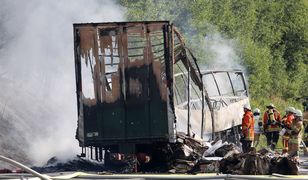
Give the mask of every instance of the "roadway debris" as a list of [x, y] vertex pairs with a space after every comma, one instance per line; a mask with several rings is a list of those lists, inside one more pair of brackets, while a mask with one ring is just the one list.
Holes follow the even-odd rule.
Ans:
[[246, 153], [242, 153], [240, 148], [232, 143], [223, 142], [220, 140], [209, 143], [204, 143], [193, 138], [180, 134], [178, 137], [178, 142], [175, 147], [176, 160], [171, 164], [169, 172], [172, 173], [221, 173], [228, 174], [251, 175], [268, 175], [273, 173], [293, 175], [298, 174], [298, 165], [292, 156], [284, 155], [266, 149], [262, 149], [257, 152], [252, 147], [252, 151]]
[[[166, 168], [155, 168], [163, 166], [160, 164], [150, 164], [153, 159], [149, 159], [150, 162], [144, 164], [148, 168], [141, 168], [142, 162], [139, 163], [140, 158], [129, 158], [134, 156], [129, 155], [124, 158], [126, 160], [122, 162], [113, 163], [114, 167], [112, 168], [105, 166], [102, 162], [98, 162], [91, 160], [78, 157], [67, 162], [63, 163], [54, 158], [50, 159], [46, 165], [42, 167], [33, 167], [33, 169], [39, 172], [46, 173], [64, 171], [89, 171], [115, 173], [135, 173], [137, 164], [139, 165], [138, 172], [165, 173], [188, 173], [192, 174], [199, 173], [218, 173], [244, 175], [269, 175], [275, 173], [287, 175], [294, 175], [298, 174], [298, 164], [292, 156], [286, 154], [282, 155], [268, 149], [262, 149], [256, 152], [254, 148], [248, 153], [242, 153], [240, 148], [233, 143], [223, 142], [219, 140], [211, 142], [205, 142], [189, 136], [183, 133], [177, 133], [177, 143], [171, 144], [167, 146], [163, 147], [159, 158], [165, 157], [165, 164]], [[138, 162], [132, 162], [137, 159]]]
[[63, 162], [59, 160], [55, 157], [53, 157], [47, 161], [48, 162], [44, 165], [39, 167], [32, 167], [30, 168], [38, 172], [43, 173], [63, 172], [68, 171], [82, 171], [101, 172], [105, 170], [104, 165], [103, 163], [99, 163], [91, 160], [81, 158], [81, 157], [76, 156], [76, 157], [72, 159], [65, 162]]

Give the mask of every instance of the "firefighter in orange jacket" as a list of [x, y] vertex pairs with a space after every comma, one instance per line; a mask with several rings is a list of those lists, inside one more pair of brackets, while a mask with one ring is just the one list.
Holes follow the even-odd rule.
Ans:
[[294, 114], [295, 108], [293, 107], [289, 107], [285, 109], [286, 114], [282, 119], [281, 121], [284, 128], [281, 130], [282, 142], [283, 148], [282, 153], [284, 153], [288, 152], [288, 143], [290, 135], [287, 131], [287, 129], [291, 129], [291, 125], [293, 121], [294, 117], [295, 119]]
[[280, 120], [280, 115], [279, 111], [276, 110], [274, 105], [272, 104], [268, 104], [270, 105], [266, 106], [268, 110], [264, 112], [263, 121], [264, 130], [267, 140], [267, 146], [268, 146], [273, 150], [274, 150], [277, 144], [279, 138], [279, 134], [280, 126], [279, 128]]
[[252, 145], [252, 143], [254, 139], [254, 124], [253, 113], [251, 112], [251, 108], [248, 104], [244, 105], [244, 114], [242, 120], [242, 146], [243, 152], [249, 152]]

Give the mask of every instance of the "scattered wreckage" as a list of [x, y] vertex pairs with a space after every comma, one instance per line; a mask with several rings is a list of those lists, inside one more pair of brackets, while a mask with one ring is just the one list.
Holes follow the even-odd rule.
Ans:
[[[126, 156], [121, 159], [113, 158], [112, 163], [106, 165], [102, 162], [98, 162], [80, 157], [78, 157], [65, 163], [58, 162], [56, 158], [50, 159], [44, 167], [33, 167], [33, 169], [41, 173], [45, 173], [69, 171], [81, 171], [106, 173], [118, 173], [123, 174], [136, 172], [137, 168], [139, 173], [149, 173], [190, 174], [211, 173], [224, 174], [247, 175], [269, 175], [273, 174], [292, 175], [299, 175], [298, 163], [289, 154], [282, 155], [278, 152], [274, 152], [268, 149], [262, 149], [256, 152], [254, 148], [250, 153], [242, 153], [241, 148], [232, 143], [223, 142], [220, 140], [209, 142], [204, 142], [188, 136], [180, 132], [177, 136], [177, 143], [172, 144], [163, 148], [162, 147], [161, 156], [165, 158], [166, 164], [153, 164], [142, 161], [135, 162], [135, 159], [129, 156]], [[138, 163], [138, 167], [136, 167], [136, 163]]]
[[184, 143], [178, 146], [178, 150], [182, 153], [178, 152], [173, 163], [172, 168], [169, 172], [180, 173], [220, 173], [227, 174], [250, 175], [267, 175], [275, 173], [279, 174], [296, 175], [299, 173], [298, 164], [291, 155], [282, 155], [279, 153], [266, 149], [262, 149], [256, 152], [252, 147], [252, 152], [246, 153], [242, 153], [241, 148], [232, 143], [222, 142], [221, 140], [203, 143], [185, 135], [178, 136]]

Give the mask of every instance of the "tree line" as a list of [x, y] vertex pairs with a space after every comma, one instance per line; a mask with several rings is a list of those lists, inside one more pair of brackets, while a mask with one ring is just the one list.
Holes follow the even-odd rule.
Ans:
[[243, 65], [247, 70], [251, 101], [253, 107], [259, 107], [264, 110], [267, 103], [272, 102], [281, 110], [290, 105], [302, 108], [298, 99], [303, 96], [308, 96], [308, 60], [307, 56], [308, 50], [308, 0], [289, 0], [285, 1], [275, 0], [182, 0], [119, 0], [120, 4], [126, 8], [126, 18], [130, 21], [141, 21], [168, 20], [177, 26], [184, 35], [187, 42], [197, 57], [200, 64], [206, 64], [210, 62], [210, 59], [199, 46], [205, 41], [204, 37], [210, 33], [217, 32], [227, 39], [231, 39], [236, 40], [235, 50], [239, 57], [239, 63]]

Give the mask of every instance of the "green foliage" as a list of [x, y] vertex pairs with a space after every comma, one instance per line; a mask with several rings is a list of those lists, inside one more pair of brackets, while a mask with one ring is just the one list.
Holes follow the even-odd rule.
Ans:
[[270, 77], [270, 73], [269, 68], [271, 64], [271, 60], [272, 56], [270, 55], [270, 51], [267, 47], [262, 47], [256, 44], [251, 40], [247, 41], [246, 39], [242, 39], [241, 42], [244, 41], [241, 48], [242, 50], [241, 56], [244, 60], [244, 64], [247, 69], [249, 76], [248, 82], [249, 82], [250, 91], [251, 97], [264, 97], [269, 98], [269, 94], [266, 92], [269, 92], [271, 88], [272, 79]]
[[209, 63], [212, 57], [207, 50], [202, 49], [205, 40], [205, 36], [219, 32], [223, 38], [232, 39], [239, 43], [234, 47], [241, 59], [240, 63], [245, 66], [249, 76], [248, 78], [250, 88], [251, 102], [254, 107], [264, 108], [269, 102], [273, 102], [281, 110], [290, 105], [301, 108], [299, 103], [294, 100], [298, 97], [308, 96], [308, 16], [308, 0], [290, 0], [286, 1], [274, 0], [270, 1], [264, 0], [157, 0], [121, 0], [120, 3], [127, 8], [127, 19], [132, 21], [141, 20], [168, 20], [174, 23], [186, 37], [187, 43], [201, 63]]

